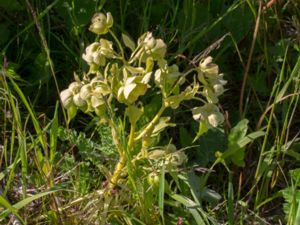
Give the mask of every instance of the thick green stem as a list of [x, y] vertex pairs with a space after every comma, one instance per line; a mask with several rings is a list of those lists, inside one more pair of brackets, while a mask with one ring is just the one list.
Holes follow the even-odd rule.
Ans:
[[108, 190], [110, 191], [117, 185], [120, 175], [124, 168], [126, 163], [126, 155], [124, 154], [123, 153], [120, 157], [118, 162], [116, 166], [113, 174], [110, 180], [110, 182], [108, 186]]
[[134, 146], [134, 140], [135, 126], [136, 128], [135, 124], [132, 124], [131, 127], [129, 137], [128, 144], [128, 148], [131, 150]]
[[118, 181], [120, 175], [126, 163], [126, 155], [123, 147], [120, 141], [119, 136], [117, 131], [116, 126], [114, 122], [110, 120], [109, 123], [109, 124], [111, 128], [112, 136], [114, 143], [118, 150], [119, 154], [119, 160], [116, 166], [113, 174], [111, 178], [110, 179], [108, 187], [108, 192], [110, 192], [116, 185]]

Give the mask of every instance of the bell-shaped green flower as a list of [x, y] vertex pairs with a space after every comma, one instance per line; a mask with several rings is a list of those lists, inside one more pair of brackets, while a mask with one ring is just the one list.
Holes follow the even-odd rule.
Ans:
[[87, 105], [87, 104], [86, 100], [85, 100], [81, 98], [79, 93], [77, 94], [75, 94], [73, 98], [73, 101], [76, 106], [80, 108], [81, 107], [83, 107]]
[[83, 100], [87, 100], [91, 97], [92, 91], [92, 86], [90, 84], [86, 84], [82, 86], [80, 91], [79, 94], [80, 92], [80, 96]]
[[208, 57], [200, 61], [199, 66], [200, 71], [205, 74], [205, 76], [209, 77], [213, 77], [218, 75], [219, 73], [219, 69], [218, 65], [217, 65], [213, 63], [212, 64], [212, 60], [213, 58], [209, 56]]
[[94, 33], [98, 34], [98, 35], [107, 33], [112, 26], [113, 24], [113, 18], [110, 12], [109, 12], [105, 14], [101, 13], [96, 13], [93, 17], [91, 23], [92, 21], [92, 23], [89, 28], [90, 31]]
[[213, 127], [217, 127], [219, 124], [223, 123], [224, 119], [224, 118], [223, 114], [219, 111], [219, 108], [215, 105], [211, 103], [208, 103], [203, 106], [194, 108], [192, 111], [193, 117], [195, 120], [199, 120], [205, 124], [207, 128]]
[[68, 88], [74, 95], [78, 93], [79, 92], [82, 85], [80, 82], [72, 82], [68, 87]]
[[187, 157], [183, 151], [178, 151], [175, 145], [173, 144], [168, 144], [161, 149], [157, 149], [150, 152], [149, 151], [148, 157], [150, 160], [159, 161], [163, 162], [167, 167], [167, 168], [180, 166], [181, 165], [187, 161]]
[[97, 96], [93, 95], [92, 97], [91, 95], [91, 104], [93, 108], [96, 108], [100, 106], [105, 104], [105, 103], [102, 97], [101, 96]]
[[167, 155], [166, 162], [167, 163], [171, 166], [174, 167], [179, 166], [186, 162], [187, 162], [187, 158], [186, 154], [182, 151], [177, 151], [172, 153], [171, 153]]
[[95, 42], [90, 45], [86, 48], [85, 52], [82, 56], [82, 57], [90, 66], [90, 72], [95, 73], [99, 67], [100, 66], [105, 66], [106, 64], [106, 58], [113, 58], [114, 56], [114, 50], [113, 52], [112, 42], [109, 41], [105, 39], [100, 39], [99, 42]]
[[67, 89], [63, 90], [60, 94], [60, 98], [62, 103], [64, 107], [64, 108], [68, 109], [72, 107], [74, 104], [73, 99], [73, 95], [72, 91], [68, 90], [70, 89]]

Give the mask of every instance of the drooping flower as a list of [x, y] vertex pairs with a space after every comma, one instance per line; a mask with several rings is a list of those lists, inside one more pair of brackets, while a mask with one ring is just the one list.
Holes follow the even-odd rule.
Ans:
[[112, 45], [112, 42], [109, 41], [105, 39], [100, 39], [99, 42], [95, 42], [90, 45], [86, 48], [85, 52], [82, 56], [82, 57], [90, 66], [90, 72], [95, 73], [99, 67], [100, 66], [105, 66], [106, 64], [106, 58], [112, 58], [114, 57], [114, 53]]
[[203, 106], [194, 108], [192, 111], [193, 117], [195, 120], [199, 120], [205, 123], [206, 127], [208, 128], [212, 127], [216, 127], [224, 121], [224, 117], [223, 115], [219, 110], [219, 108], [215, 105], [211, 103], [208, 103], [204, 105]]
[[94, 33], [98, 34], [98, 35], [107, 33], [112, 26], [113, 24], [113, 18], [110, 12], [109, 12], [105, 14], [101, 13], [96, 13], [92, 18], [92, 23], [89, 28], [90, 31]]
[[63, 90], [60, 94], [60, 98], [62, 103], [64, 107], [64, 108], [68, 109], [69, 108], [73, 105], [74, 105], [73, 98], [73, 93], [68, 89]]

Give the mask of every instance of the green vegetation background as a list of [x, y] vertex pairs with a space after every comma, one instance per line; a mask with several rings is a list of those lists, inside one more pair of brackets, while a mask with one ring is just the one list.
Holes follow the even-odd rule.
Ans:
[[[245, 167], [230, 165], [229, 173], [221, 166], [217, 166], [207, 181], [208, 186], [221, 195], [217, 205], [202, 206], [207, 211], [206, 215], [214, 220], [230, 224], [299, 224], [300, 213], [299, 174], [299, 136], [300, 118], [298, 96], [299, 96], [300, 4], [297, 0], [280, 1], [228, 0], [109, 0], [74, 0], [36, 1], [0, 0], [0, 89], [0, 138], [1, 206], [0, 219], [6, 223], [11, 219], [3, 209], [15, 210], [6, 204], [14, 204], [26, 198], [24, 188], [30, 189], [29, 183], [36, 183], [41, 186], [46, 183], [41, 173], [35, 172], [30, 162], [36, 140], [37, 124], [43, 132], [49, 132], [49, 124], [53, 124], [53, 118], [57, 118], [57, 124], [64, 126], [64, 120], [60, 109], [55, 109], [59, 98], [57, 87], [62, 91], [73, 79], [73, 72], [81, 73], [88, 68], [81, 56], [87, 44], [92, 42], [95, 37], [87, 31], [91, 17], [98, 11], [111, 12], [114, 17], [114, 29], [117, 34], [126, 33], [135, 40], [145, 31], [152, 31], [156, 37], [164, 39], [167, 45], [170, 61], [182, 61], [181, 67], [186, 68], [195, 56], [212, 55], [228, 81], [227, 90], [220, 101], [220, 106], [226, 116], [223, 129], [212, 131], [198, 141], [200, 146], [189, 157], [190, 165], [196, 165], [204, 171], [213, 165], [216, 151], [225, 151], [227, 144], [227, 134], [242, 118], [248, 118], [250, 131], [262, 130], [267, 135], [254, 141], [241, 156], [245, 162]], [[108, 130], [95, 128], [95, 122], [80, 113], [70, 126], [71, 130], [61, 129], [58, 142], [53, 165], [59, 165], [54, 176], [58, 177], [73, 168], [72, 181], [65, 184], [69, 190], [72, 185], [76, 186], [76, 194], [68, 193], [59, 197], [72, 199], [92, 192], [103, 181], [90, 178], [100, 175], [96, 167], [103, 162], [96, 158], [103, 152], [107, 153], [104, 157], [113, 158], [113, 154]], [[183, 119], [178, 129], [170, 130], [169, 135], [183, 147], [189, 146], [198, 128], [188, 119]], [[44, 201], [39, 210], [47, 215], [48, 221], [59, 221], [55, 212], [48, 213], [47, 198], [35, 195]], [[28, 224], [34, 224], [32, 209], [18, 211]], [[11, 137], [22, 134], [26, 145], [25, 156], [19, 155], [21, 136], [15, 139]], [[15, 113], [19, 113], [19, 126], [13, 118]], [[26, 182], [19, 173], [32, 177]], [[11, 106], [13, 95], [18, 105]], [[16, 160], [18, 156], [22, 163], [22, 169]], [[63, 157], [63, 163], [59, 162], [58, 157]], [[11, 203], [6, 203], [5, 199], [11, 199]], [[22, 185], [23, 190], [15, 190]], [[186, 224], [195, 224], [187, 220]]]

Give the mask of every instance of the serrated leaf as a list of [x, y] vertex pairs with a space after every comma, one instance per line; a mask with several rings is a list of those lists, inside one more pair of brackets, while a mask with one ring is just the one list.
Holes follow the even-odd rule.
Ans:
[[127, 47], [133, 51], [135, 50], [136, 46], [133, 40], [127, 35], [123, 33], [122, 34], [122, 40], [126, 47]]

